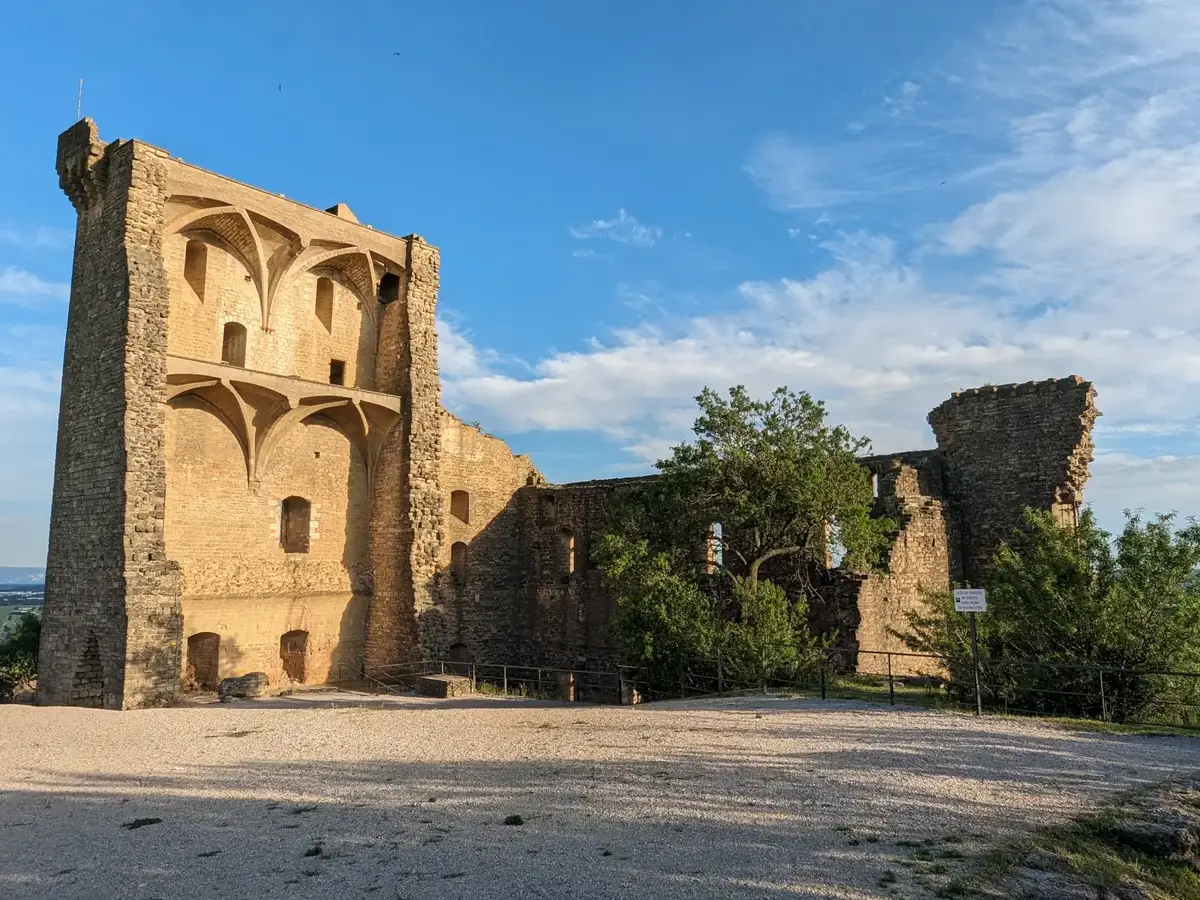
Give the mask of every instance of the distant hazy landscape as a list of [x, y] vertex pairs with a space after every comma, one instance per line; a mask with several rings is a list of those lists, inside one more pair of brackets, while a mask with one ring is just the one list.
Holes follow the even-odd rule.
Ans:
[[45, 568], [21, 567], [0, 567], [0, 635], [5, 634], [9, 622], [25, 612], [39, 610], [43, 602]]

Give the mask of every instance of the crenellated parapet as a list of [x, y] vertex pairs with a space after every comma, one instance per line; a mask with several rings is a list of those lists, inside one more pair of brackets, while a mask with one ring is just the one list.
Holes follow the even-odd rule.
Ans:
[[58, 173], [60, 186], [79, 213], [94, 207], [106, 189], [108, 162], [105, 151], [108, 145], [100, 140], [97, 126], [91, 118], [83, 118], [59, 137], [56, 168]]

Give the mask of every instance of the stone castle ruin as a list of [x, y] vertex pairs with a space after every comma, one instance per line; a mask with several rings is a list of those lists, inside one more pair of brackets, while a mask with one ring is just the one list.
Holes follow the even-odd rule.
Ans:
[[[613, 606], [589, 560], [611, 493], [634, 479], [548, 485], [530, 460], [440, 407], [435, 318], [440, 253], [419, 236], [393, 237], [361, 224], [343, 203], [322, 211], [205, 171], [141, 141], [101, 142], [94, 122], [85, 118], [59, 137], [57, 171], [78, 218], [64, 363], [39, 675], [39, 703], [121, 708], [162, 704], [189, 687], [214, 688], [220, 678], [262, 670], [274, 684], [320, 683], [360, 669], [430, 658], [611, 670], [617, 661], [606, 628]], [[958, 393], [929, 414], [939, 449], [863, 459], [878, 481], [878, 510], [900, 523], [882, 574], [838, 579], [821, 614], [864, 649], [900, 649], [891, 633], [923, 590], [974, 579], [1029, 505], [1075, 517], [1087, 476], [1095, 411], [1093, 386], [1074, 377]]]

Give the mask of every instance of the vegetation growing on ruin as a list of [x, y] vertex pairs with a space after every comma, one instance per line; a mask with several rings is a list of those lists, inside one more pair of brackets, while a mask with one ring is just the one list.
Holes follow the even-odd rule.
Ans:
[[[696, 398], [700, 412], [693, 429], [697, 439], [673, 447], [671, 456], [655, 464], [661, 477], [615, 499], [610, 526], [595, 555], [617, 605], [611, 628], [626, 661], [646, 667], [653, 685], [677, 685], [686, 660], [720, 656], [731, 677], [755, 683], [816, 664], [815, 643], [807, 627], [807, 600], [812, 587], [810, 573], [824, 569], [831, 554], [847, 569], [863, 572], [876, 563], [894, 523], [870, 517], [874, 497], [870, 475], [856, 460], [870, 442], [826, 421], [825, 406], [808, 395], [780, 387], [766, 400], [754, 400], [741, 385], [724, 397], [707, 388]], [[768, 580], [773, 565], [786, 562], [790, 592]]]
[[[1151, 673], [1200, 670], [1200, 586], [1194, 574], [1200, 561], [1200, 526], [1192, 522], [1178, 529], [1173, 515], [1161, 515], [1148, 519], [1128, 512], [1122, 533], [1114, 539], [1097, 525], [1091, 511], [1084, 511], [1076, 527], [1060, 524], [1050, 513], [1030, 511], [1021, 537], [997, 553], [987, 582], [988, 610], [978, 621], [985, 703], [1038, 712], [1122, 720], [1151, 717], [1155, 721], [1172, 721], [1181, 704], [1200, 704], [1200, 679]], [[903, 638], [914, 651], [949, 657], [950, 692], [974, 701], [968, 618], [956, 612], [949, 592], [929, 594], [926, 612], [909, 613], [910, 633]]]
[[17, 692], [31, 685], [36, 677], [41, 620], [35, 613], [24, 613], [5, 638], [0, 639], [0, 702], [10, 702]]

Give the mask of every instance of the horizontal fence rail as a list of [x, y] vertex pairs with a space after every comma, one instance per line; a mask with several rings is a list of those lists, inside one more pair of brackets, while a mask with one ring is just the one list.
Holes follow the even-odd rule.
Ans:
[[1134, 669], [1088, 662], [959, 656], [849, 648], [830, 648], [811, 652], [789, 665], [748, 667], [723, 656], [687, 660], [675, 677], [651, 680], [643, 668], [622, 665], [611, 670], [575, 669], [434, 659], [365, 668], [340, 665], [334, 683], [376, 693], [404, 694], [415, 689], [420, 678], [432, 675], [457, 675], [470, 678], [473, 689], [485, 694], [612, 704], [630, 704], [671, 699], [722, 696], [751, 692], [786, 691], [832, 699], [854, 699], [898, 705], [969, 709], [984, 712], [1087, 719], [1116, 723], [1200, 729], [1200, 672]]

